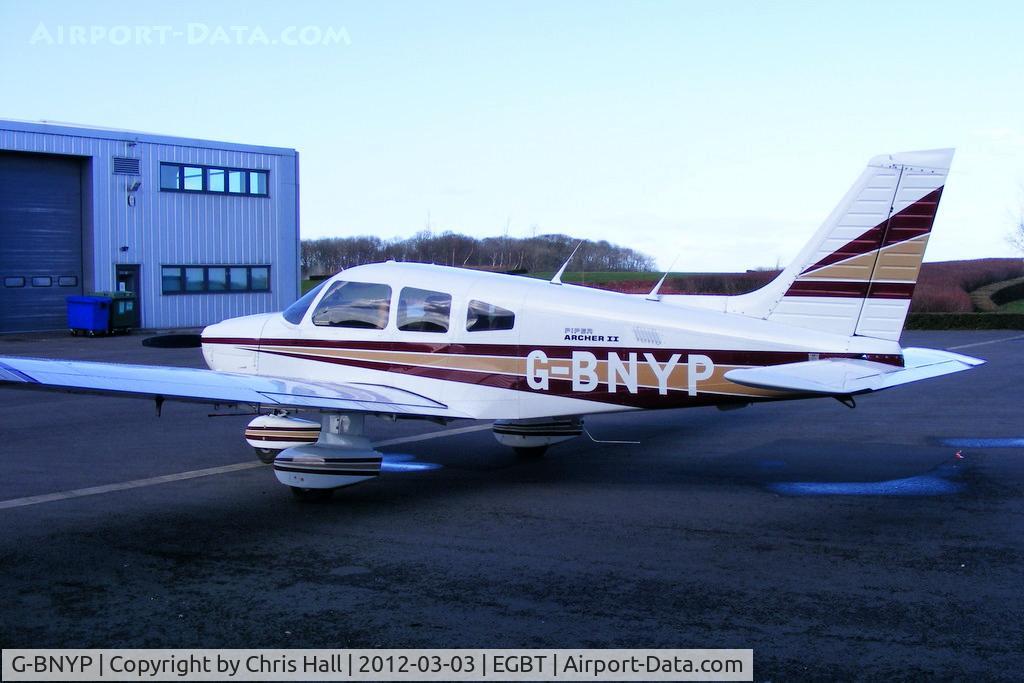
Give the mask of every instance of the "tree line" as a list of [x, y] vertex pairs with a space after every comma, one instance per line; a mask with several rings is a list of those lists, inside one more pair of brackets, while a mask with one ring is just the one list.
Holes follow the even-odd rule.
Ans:
[[[353, 266], [390, 260], [487, 269], [510, 272], [544, 272], [557, 270], [581, 241], [568, 235], [552, 234], [523, 238], [505, 236], [480, 239], [454, 232], [434, 233], [424, 230], [408, 238], [383, 239], [375, 236], [340, 237], [302, 240], [301, 265], [305, 275], [328, 275]], [[605, 241], [583, 241], [571, 266], [571, 270], [600, 271], [650, 271], [655, 269], [655, 260], [649, 255]]]

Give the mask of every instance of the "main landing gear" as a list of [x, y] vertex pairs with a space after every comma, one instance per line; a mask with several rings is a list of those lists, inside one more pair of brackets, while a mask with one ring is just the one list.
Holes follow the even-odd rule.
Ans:
[[517, 456], [524, 459], [538, 459], [544, 456], [549, 446], [581, 436], [583, 429], [583, 422], [581, 417], [566, 417], [523, 420], [499, 420], [494, 423], [492, 430], [495, 438], [500, 444], [511, 447]]
[[246, 438], [262, 462], [271, 463], [278, 481], [288, 486], [297, 499], [304, 501], [325, 501], [332, 496], [335, 489], [356, 484], [376, 478], [381, 470], [382, 457], [363, 434], [365, 415], [350, 413], [322, 413], [320, 424], [306, 420], [288, 417], [283, 411], [255, 418], [246, 428]]

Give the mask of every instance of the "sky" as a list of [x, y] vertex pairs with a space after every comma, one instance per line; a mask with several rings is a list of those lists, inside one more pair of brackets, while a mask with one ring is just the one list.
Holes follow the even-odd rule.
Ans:
[[957, 150], [926, 257], [928, 261], [1015, 255], [1005, 240], [1024, 210], [1024, 2], [641, 2], [563, 1], [279, 2], [73, 2], [0, 0], [0, 118], [61, 121], [217, 140], [295, 148], [300, 152], [302, 238], [372, 234], [387, 238], [410, 235], [425, 228], [482, 236], [563, 233], [630, 246], [655, 256], [660, 267], [685, 271], [740, 270], [788, 263], [874, 156], [883, 153], [956, 146]]

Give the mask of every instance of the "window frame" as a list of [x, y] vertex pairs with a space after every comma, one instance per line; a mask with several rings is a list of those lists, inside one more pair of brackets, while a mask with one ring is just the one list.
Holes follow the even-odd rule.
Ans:
[[[397, 331], [404, 333], [447, 334], [451, 332], [452, 328], [452, 320], [453, 298], [450, 293], [417, 287], [407, 286], [402, 286], [399, 291], [395, 304], [396, 311], [395, 316], [395, 326]], [[447, 297], [447, 308], [445, 329], [441, 330], [409, 329], [403, 329], [402, 324], [403, 307], [402, 302], [406, 294], [410, 290], [417, 292], [421, 292], [427, 295], [436, 295]], [[420, 321], [428, 320], [425, 315]], [[426, 302], [428, 297], [424, 297], [423, 301]]]
[[[381, 282], [367, 282], [359, 281], [337, 280], [314, 302], [315, 306], [311, 305], [311, 310], [307, 312], [311, 323], [317, 327], [329, 329], [362, 330], [369, 333], [379, 333], [389, 329], [393, 325], [394, 312], [396, 308], [394, 304], [395, 289], [392, 285]], [[345, 325], [325, 323], [317, 323], [316, 318], [317, 311], [331, 295], [334, 291], [347, 284], [364, 285], [386, 288], [388, 292], [387, 297], [387, 310], [382, 327], [366, 327], [355, 325]]]
[[[159, 191], [164, 192], [187, 194], [207, 194], [221, 196], [238, 196], [266, 198], [270, 198], [270, 170], [246, 168], [231, 166], [202, 164], [182, 162], [166, 162], [160, 161], [160, 176]], [[185, 168], [198, 168], [202, 170], [201, 177], [201, 189], [185, 189]], [[223, 190], [210, 189], [210, 170], [223, 172]], [[164, 187], [164, 168], [176, 168], [176, 187]], [[265, 192], [252, 192], [251, 174], [262, 174], [264, 178]], [[232, 173], [239, 173], [242, 181], [242, 189], [238, 191], [230, 191], [230, 179]]]
[[[515, 329], [516, 320], [518, 316], [514, 310], [487, 301], [476, 299], [469, 299], [466, 304], [466, 309], [465, 330], [467, 334], [473, 334], [483, 332], [507, 332]], [[481, 329], [471, 329], [469, 322], [469, 317], [474, 303], [478, 304], [482, 304], [491, 308], [495, 308], [503, 310], [511, 314], [512, 323], [509, 327]]]
[[[265, 264], [162, 264], [160, 272], [161, 294], [165, 296], [192, 295], [254, 294], [265, 294], [272, 293], [272, 265]], [[210, 289], [210, 269], [225, 269], [225, 289]], [[267, 269], [267, 287], [263, 289], [253, 289], [252, 269]], [[188, 282], [186, 274], [188, 270], [202, 270], [202, 286], [198, 289], [188, 289]], [[245, 270], [245, 287], [236, 289], [231, 288], [231, 270]], [[168, 290], [165, 286], [165, 279], [173, 276], [167, 274], [168, 270], [177, 270], [178, 289]]]

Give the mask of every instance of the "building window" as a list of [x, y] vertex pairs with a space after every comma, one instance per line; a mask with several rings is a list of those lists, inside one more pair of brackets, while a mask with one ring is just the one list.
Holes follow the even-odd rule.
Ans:
[[250, 276], [250, 286], [253, 291], [269, 291], [269, 268], [265, 267], [254, 267], [249, 270]]
[[78, 287], [78, 280], [77, 276], [60, 276], [58, 279], [58, 286], [63, 287]]
[[183, 174], [183, 189], [189, 191], [202, 191], [204, 188], [203, 176], [204, 178], [204, 169], [200, 167], [190, 166], [182, 166]]
[[249, 289], [249, 277], [248, 268], [242, 267], [233, 267], [228, 270], [228, 277], [229, 289], [232, 291], [245, 291]]
[[202, 267], [184, 267], [185, 277], [185, 292], [201, 292], [206, 290], [206, 269]]
[[227, 268], [223, 267], [209, 267], [207, 270], [207, 291], [216, 292], [220, 292], [227, 291]]
[[246, 179], [244, 171], [229, 171], [228, 176], [229, 180], [228, 184], [229, 192], [234, 193], [246, 193]]
[[269, 171], [265, 170], [242, 169], [171, 163], [161, 163], [160, 176], [160, 187], [162, 191], [195, 193], [228, 194], [269, 197]]
[[161, 267], [162, 294], [190, 294], [256, 292], [270, 292], [270, 266], [263, 265], [245, 266], [232, 265], [202, 266], [169, 265]]
[[31, 278], [31, 287], [49, 287], [53, 284], [51, 276], [38, 276]]
[[16, 276], [12, 277], [4, 277], [4, 286], [10, 288], [20, 288], [25, 286], [25, 278], [20, 276]]
[[391, 287], [383, 284], [352, 282], [336, 282], [318, 304], [312, 316], [313, 323], [318, 326], [323, 326], [370, 329], [383, 329], [387, 326], [391, 293]]
[[452, 296], [448, 294], [434, 291], [406, 287], [401, 290], [398, 305], [397, 325], [399, 330], [438, 333], [444, 333], [448, 331]]
[[515, 314], [507, 309], [480, 301], [472, 300], [468, 304], [467, 319], [467, 331], [473, 332], [484, 331], [511, 330], [514, 326]]
[[225, 176], [226, 172], [224, 169], [214, 168], [210, 168], [207, 172], [207, 190], [210, 192], [223, 192], [225, 189]]
[[162, 291], [164, 294], [175, 293], [179, 293], [183, 291], [182, 282], [182, 269], [176, 266], [170, 267], [166, 266], [162, 268]]
[[249, 171], [249, 190], [250, 194], [259, 195], [267, 195], [267, 173], [264, 171]]
[[162, 190], [182, 190], [181, 177], [182, 167], [176, 165], [162, 164], [160, 174]]

